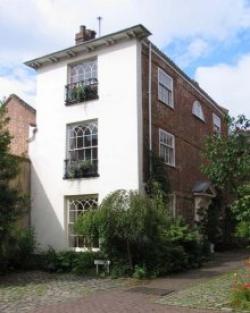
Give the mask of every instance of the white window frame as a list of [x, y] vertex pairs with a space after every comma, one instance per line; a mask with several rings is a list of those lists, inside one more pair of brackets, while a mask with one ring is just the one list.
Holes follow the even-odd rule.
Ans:
[[[87, 60], [83, 60], [80, 62], [69, 64], [68, 71], [68, 82], [71, 84], [75, 84], [80, 82], [84, 82], [85, 85], [90, 84], [97, 81], [98, 77], [98, 68], [97, 59], [89, 59]], [[75, 70], [76, 74], [72, 74], [73, 70]]]
[[[172, 149], [173, 151], [173, 162], [171, 163], [167, 161], [165, 157], [163, 159], [164, 163], [168, 165], [168, 166], [175, 167], [176, 162], [175, 161], [175, 136], [172, 134], [162, 129], [159, 129], [159, 156], [162, 157], [161, 154], [161, 146], [165, 146], [163, 147], [167, 149]], [[166, 143], [161, 141], [161, 133], [165, 136], [170, 137], [172, 141], [172, 145], [170, 145]]]
[[[70, 237], [76, 237], [74, 238], [84, 237], [71, 232], [70, 226], [75, 224], [72, 220], [71, 222], [71, 217], [70, 213], [75, 212], [78, 217], [81, 213], [83, 214], [88, 211], [89, 211], [89, 209], [85, 209], [84, 205], [82, 210], [77, 209], [73, 210], [71, 208], [72, 202], [81, 202], [85, 201], [87, 205], [87, 203], [93, 202], [94, 206], [96, 206], [92, 209], [98, 209], [98, 195], [84, 195], [80, 196], [70, 196], [66, 197], [66, 207], [67, 213], [66, 211], [67, 221], [66, 220], [67, 228], [67, 239], [69, 248], [72, 249], [76, 251], [85, 251], [89, 249], [89, 248], [85, 246], [86, 245], [81, 246], [77, 244], [73, 246], [71, 245], [71, 241]], [[100, 247], [91, 247], [92, 252], [93, 251], [98, 251]], [[75, 241], [79, 243], [78, 239]], [[81, 239], [84, 240], [84, 238]]]
[[[170, 194], [168, 194], [168, 198], [170, 199], [170, 197], [172, 198], [172, 202], [173, 206], [172, 209], [170, 206], [168, 207], [169, 211], [169, 213], [173, 216], [171, 217], [176, 218], [176, 194], [174, 193]], [[169, 206], [170, 201], [170, 200], [169, 200], [168, 204]]]
[[205, 118], [203, 110], [201, 103], [197, 100], [195, 100], [193, 104], [192, 111], [193, 115], [200, 119], [201, 120], [205, 122]]
[[212, 117], [213, 119], [213, 129], [214, 133], [221, 134], [221, 119], [218, 115], [217, 116], [214, 112]]
[[[159, 67], [158, 68], [158, 99], [162, 102], [169, 106], [169, 107], [174, 108], [174, 93], [173, 78], [170, 76], [163, 70]], [[161, 88], [167, 92], [168, 97], [167, 95], [168, 100], [164, 99], [160, 91]], [[165, 76], [167, 82], [168, 79], [171, 82], [168, 84], [163, 81], [161, 81], [161, 75]]]
[[[73, 160], [71, 156], [73, 153], [77, 154], [77, 151], [82, 151], [84, 157], [82, 160], [83, 161], [89, 160], [91, 163], [98, 162], [98, 125], [97, 120], [93, 121], [85, 121], [77, 123], [67, 125], [67, 159], [69, 159]], [[81, 137], [83, 141], [83, 143], [82, 147], [78, 147], [76, 146], [72, 148], [71, 145], [71, 141]], [[84, 145], [84, 141], [85, 137], [87, 137], [90, 136], [91, 138], [91, 143], [88, 147]], [[78, 136], [73, 129], [77, 129], [75, 128], [85, 128], [85, 130], [82, 130], [82, 136]], [[86, 159], [86, 150], [90, 150], [90, 159]], [[95, 146], [93, 143], [93, 136], [97, 136], [97, 143]], [[90, 131], [90, 135], [85, 135], [86, 128]], [[93, 156], [93, 152], [95, 148], [97, 150], [96, 155], [96, 157]], [[73, 130], [74, 131], [74, 136], [72, 136], [72, 135]], [[76, 161], [80, 161], [81, 159], [76, 159]], [[92, 133], [95, 131], [96, 129], [96, 133]]]

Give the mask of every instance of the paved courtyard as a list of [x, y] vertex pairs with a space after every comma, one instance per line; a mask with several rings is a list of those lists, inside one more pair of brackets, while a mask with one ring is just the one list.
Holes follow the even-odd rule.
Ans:
[[[0, 312], [3, 313], [89, 313], [123, 313], [131, 312], [136, 313], [162, 312], [175, 313], [193, 312], [206, 313], [212, 311], [197, 310], [163, 305], [154, 303], [159, 299], [161, 292], [176, 291], [189, 287], [212, 277], [238, 268], [242, 265], [242, 261], [246, 258], [247, 254], [243, 253], [224, 253], [216, 256], [215, 260], [209, 263], [201, 269], [167, 277], [152, 280], [138, 281], [130, 279], [102, 279], [86, 278], [69, 274], [52, 274], [40, 272], [30, 272], [13, 274], [0, 278]], [[138, 293], [138, 287], [142, 287], [139, 291]]]

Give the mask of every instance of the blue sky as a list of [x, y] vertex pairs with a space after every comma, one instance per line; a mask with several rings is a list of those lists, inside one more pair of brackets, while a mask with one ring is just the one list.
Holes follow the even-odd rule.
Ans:
[[11, 93], [16, 93], [25, 100], [35, 106], [35, 81], [36, 75], [34, 71], [24, 66], [23, 62], [32, 58], [67, 47], [74, 44], [74, 35], [78, 30], [80, 24], [84, 24], [93, 29], [97, 29], [97, 16], [103, 16], [102, 29], [102, 35], [112, 32], [140, 23], [144, 24], [153, 34], [150, 39], [156, 44], [188, 74], [194, 79], [220, 104], [228, 108], [233, 116], [244, 112], [250, 118], [250, 1], [242, 0], [117, 0], [0, 0], [0, 37], [1, 41], [0, 58], [0, 98], [7, 96]]

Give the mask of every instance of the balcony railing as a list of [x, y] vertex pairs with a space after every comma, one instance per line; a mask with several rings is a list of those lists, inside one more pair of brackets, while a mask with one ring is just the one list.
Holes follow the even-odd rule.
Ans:
[[65, 102], [66, 105], [70, 105], [90, 100], [93, 100], [98, 98], [98, 82], [96, 78], [92, 78], [87, 80], [81, 81], [74, 83], [69, 84], [65, 86], [66, 95]]
[[98, 161], [96, 160], [91, 162], [90, 160], [86, 161], [82, 160], [70, 160], [68, 159], [64, 161], [65, 163], [65, 172], [64, 177], [65, 179], [76, 178], [80, 178], [97, 177], [99, 176], [98, 171]]

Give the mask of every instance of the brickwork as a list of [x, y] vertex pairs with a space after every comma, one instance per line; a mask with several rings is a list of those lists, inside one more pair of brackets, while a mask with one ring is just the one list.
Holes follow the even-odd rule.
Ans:
[[[182, 214], [189, 221], [193, 221], [193, 207], [192, 188], [197, 180], [205, 179], [200, 171], [201, 161], [201, 154], [204, 140], [208, 134], [212, 134], [213, 130], [213, 126], [212, 113], [217, 114], [223, 122], [224, 115], [223, 110], [218, 107], [213, 107], [212, 104], [193, 87], [174, 69], [164, 60], [160, 56], [153, 52], [152, 55], [152, 138], [153, 152], [159, 156], [159, 127], [175, 136], [175, 153], [176, 167], [171, 167], [166, 165], [166, 175], [168, 175], [172, 191], [176, 193], [176, 209], [177, 213]], [[144, 46], [142, 52], [142, 88], [143, 110], [143, 124], [144, 158], [143, 171], [144, 169], [144, 181], [146, 181], [148, 176], [149, 161], [148, 154], [149, 145], [148, 106], [148, 77], [149, 67], [148, 48]], [[158, 100], [158, 67], [162, 68], [167, 74], [173, 78], [174, 90], [174, 110], [170, 107]], [[196, 117], [192, 113], [192, 105], [195, 100], [198, 100], [202, 106], [205, 118], [205, 122]], [[222, 132], [226, 134], [226, 124], [222, 122]]]
[[11, 146], [11, 153], [18, 156], [23, 156], [27, 157], [28, 153], [28, 144], [27, 140], [29, 136], [29, 125], [35, 125], [36, 121], [36, 115], [35, 110], [22, 100], [15, 95], [12, 95], [7, 99], [6, 104], [7, 112], [10, 119], [8, 126], [9, 131], [12, 137]]

